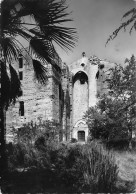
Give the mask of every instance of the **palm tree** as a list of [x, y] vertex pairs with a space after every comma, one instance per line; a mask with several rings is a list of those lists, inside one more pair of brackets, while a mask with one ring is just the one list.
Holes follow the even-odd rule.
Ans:
[[122, 29], [126, 30], [126, 27], [130, 25], [131, 25], [129, 32], [131, 34], [133, 30], [136, 30], [136, 8], [134, 8], [130, 10], [123, 15], [122, 19], [124, 19], [129, 16], [130, 16], [130, 18], [123, 22], [112, 34], [113, 35], [110, 35], [106, 43], [106, 45], [109, 41], [114, 39]]
[[[2, 153], [1, 164], [5, 164], [5, 135], [6, 131], [5, 122], [5, 112], [10, 104], [15, 102], [20, 93], [21, 87], [17, 74], [15, 70], [11, 65], [13, 61], [18, 61], [18, 56], [22, 53], [22, 49], [25, 50], [19, 38], [21, 37], [28, 42], [31, 53], [35, 55], [39, 60], [33, 60], [33, 67], [39, 81], [44, 84], [46, 81], [46, 71], [47, 71], [41, 62], [46, 63], [50, 63], [54, 66], [56, 65], [54, 61], [54, 56], [56, 52], [54, 47], [54, 43], [58, 44], [62, 49], [69, 50], [73, 48], [77, 40], [76, 31], [74, 28], [66, 27], [62, 24], [73, 20], [68, 18], [69, 14], [67, 11], [68, 6], [66, 4], [66, 0], [30, 0], [4, 0], [1, 4], [0, 25], [1, 23], [0, 40], [1, 38], [0, 53], [0, 65], [1, 75], [0, 79], [1, 83], [1, 94], [0, 99], [1, 103], [0, 107], [1, 119], [1, 128], [0, 132], [1, 142], [1, 147]], [[5, 166], [1, 166], [3, 170]]]

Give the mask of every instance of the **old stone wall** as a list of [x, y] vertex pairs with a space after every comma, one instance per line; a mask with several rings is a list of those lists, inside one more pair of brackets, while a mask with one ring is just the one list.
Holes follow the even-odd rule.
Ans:
[[25, 123], [32, 121], [37, 122], [38, 118], [45, 120], [54, 120], [60, 124], [61, 133], [60, 134], [60, 140], [64, 140], [68, 141], [72, 138], [76, 138], [80, 141], [87, 141], [88, 133], [88, 129], [83, 117], [86, 112], [90, 106], [94, 106], [97, 102], [98, 98], [97, 97], [107, 92], [107, 88], [108, 84], [107, 80], [110, 79], [109, 69], [116, 65], [107, 61], [98, 59], [96, 56], [86, 57], [85, 53], [82, 53], [82, 57], [78, 60], [68, 66], [59, 59], [61, 58], [54, 58], [57, 62], [55, 68], [50, 64], [43, 64], [48, 70], [48, 79], [46, 85], [41, 85], [35, 78], [31, 58], [26, 54], [27, 61], [23, 59], [23, 67], [19, 68], [19, 63], [14, 63], [13, 65], [17, 71], [21, 79], [22, 87], [22, 96], [18, 98], [18, 99], [15, 105], [10, 106], [6, 114], [7, 121], [6, 122], [8, 133], [10, 133], [10, 129], [13, 127], [19, 128]]
[[[10, 106], [6, 114], [6, 118], [7, 134], [9, 134], [11, 130], [10, 130], [12, 127], [19, 128], [23, 125], [23, 123], [31, 122], [32, 121], [37, 122], [38, 118], [40, 118], [43, 120], [54, 120], [58, 123], [60, 123], [60, 108], [59, 91], [59, 87], [61, 76], [60, 72], [59, 72], [53, 68], [50, 64], [44, 66], [48, 68], [48, 79], [46, 84], [45, 85], [41, 85], [35, 78], [33, 68], [30, 60], [29, 66], [24, 60], [23, 62], [23, 68], [20, 69], [18, 63], [14, 63], [13, 65], [19, 74], [20, 70], [22, 73], [22, 78], [21, 82], [22, 86], [22, 96], [18, 98], [18, 99], [15, 105]], [[22, 115], [20, 115], [20, 103], [22, 103], [23, 101], [23, 110], [24, 108]]]
[[[84, 120], [83, 117], [88, 108], [92, 106], [95, 106], [98, 100], [98, 96], [108, 92], [108, 84], [107, 80], [110, 78], [109, 69], [115, 66], [115, 64], [102, 60], [101, 60], [95, 56], [87, 57], [86, 56], [84, 52], [83, 51], [81, 59], [78, 60], [70, 65], [69, 68], [70, 71], [72, 76], [72, 83], [70, 91], [72, 91], [71, 100], [72, 109], [71, 112], [71, 121], [70, 119], [71, 125], [71, 130], [72, 130], [71, 134], [71, 138], [75, 138], [79, 140], [80, 141], [86, 141], [87, 139], [88, 134], [88, 130]], [[81, 75], [86, 75], [87, 79], [86, 82], [82, 80], [84, 76]]]

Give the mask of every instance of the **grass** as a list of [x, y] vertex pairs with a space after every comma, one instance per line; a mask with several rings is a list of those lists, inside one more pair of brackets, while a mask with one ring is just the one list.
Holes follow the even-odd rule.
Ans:
[[[96, 142], [92, 142], [91, 144], [83, 144], [85, 145], [75, 144], [49, 144], [50, 145], [43, 144], [38, 146], [37, 144], [32, 147], [21, 144], [17, 144], [12, 147], [16, 149], [10, 154], [9, 152], [9, 161], [10, 167], [7, 180], [8, 185], [5, 187], [6, 191], [14, 193], [20, 193], [21, 187], [24, 191], [23, 192], [24, 194], [26, 190], [32, 192], [31, 188], [40, 193], [48, 190], [49, 189], [53, 189], [53, 191], [62, 192], [92, 192], [99, 193], [100, 191], [104, 193], [110, 192], [117, 191], [116, 185], [118, 174], [118, 168], [116, 164], [112, 155], [101, 145]], [[17, 171], [20, 169], [24, 169], [26, 171]]]
[[115, 155], [115, 159], [116, 163], [117, 164], [119, 168], [118, 179], [119, 179], [118, 186], [123, 189], [127, 189], [133, 192], [134, 194], [136, 191], [136, 151], [113, 151], [114, 155]]

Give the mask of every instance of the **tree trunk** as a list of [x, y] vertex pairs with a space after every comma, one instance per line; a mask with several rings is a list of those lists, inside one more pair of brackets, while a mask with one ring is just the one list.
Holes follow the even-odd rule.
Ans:
[[0, 178], [1, 176], [0, 182], [2, 187], [3, 183], [5, 183], [7, 171], [7, 164], [6, 149], [6, 110], [4, 104], [2, 104], [2, 97], [1, 90], [2, 92], [1, 88], [3, 87], [1, 83], [2, 83], [2, 79], [1, 75], [2, 77], [1, 70], [1, 64], [0, 67]]
[[1, 140], [0, 144], [1, 142], [0, 146], [0, 150], [1, 156], [0, 161], [1, 177], [1, 185], [5, 182], [6, 178], [7, 168], [7, 163], [6, 148], [6, 115], [5, 117], [6, 113], [5, 115], [6, 112], [2, 106], [0, 108], [1, 119], [0, 120], [0, 142]]

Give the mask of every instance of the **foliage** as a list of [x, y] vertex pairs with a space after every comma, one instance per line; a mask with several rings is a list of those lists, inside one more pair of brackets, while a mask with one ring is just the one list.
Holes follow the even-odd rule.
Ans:
[[[12, 157], [9, 157], [9, 164], [11, 168], [14, 167], [12, 164], [19, 167], [23, 165], [24, 169], [31, 166], [35, 166], [39, 168], [42, 164], [42, 161], [48, 163], [47, 161], [49, 157], [47, 153], [42, 154], [39, 150], [43, 150], [48, 148], [49, 149], [52, 144], [56, 144], [59, 140], [59, 136], [60, 128], [59, 124], [54, 121], [42, 121], [40, 117], [37, 123], [32, 122], [25, 124], [19, 129], [13, 128], [11, 132], [12, 132], [14, 137], [13, 141], [14, 145], [14, 149], [12, 149]], [[7, 154], [10, 155], [10, 153]]]
[[32, 121], [23, 125], [21, 128], [17, 129], [13, 127], [11, 131], [13, 134], [14, 139], [14, 143], [23, 143], [31, 146], [36, 142], [41, 140], [42, 143], [42, 138], [43, 136], [45, 140], [52, 141], [59, 140], [60, 126], [60, 125], [53, 120], [51, 121], [48, 120], [44, 121], [39, 117], [37, 122], [34, 122]]
[[[57, 53], [54, 47], [54, 43], [58, 44], [62, 48], [66, 50], [70, 50], [74, 47], [77, 40], [76, 32], [74, 28], [66, 27], [62, 25], [73, 20], [68, 18], [70, 13], [66, 12], [68, 7], [65, 0], [61, 1], [51, 0], [39, 0], [41, 1], [33, 0], [32, 1], [26, 0], [5, 0], [1, 2], [1, 12], [0, 16], [1, 26], [1, 37], [0, 51], [1, 61], [0, 65], [2, 70], [3, 77], [2, 75], [2, 104], [7, 106], [19, 96], [20, 86], [20, 82], [16, 72], [11, 65], [14, 61], [18, 61], [19, 54], [21, 54], [25, 56], [22, 51], [26, 52], [32, 60], [32, 62], [37, 79], [43, 84], [47, 81], [47, 69], [43, 65], [43, 63], [49, 63], [56, 67], [58, 62], [59, 58]], [[22, 43], [27, 42], [29, 46], [29, 51], [26, 50]]]
[[133, 55], [129, 61], [127, 58], [126, 62], [128, 63], [125, 67], [119, 66], [121, 65], [114, 67], [116, 68], [111, 69], [111, 79], [108, 84], [110, 89], [108, 93], [100, 97], [98, 104], [94, 107], [91, 107], [87, 112], [85, 116], [88, 125], [90, 130], [91, 136], [95, 139], [100, 139], [108, 141], [113, 140], [120, 140], [125, 139], [131, 141], [132, 139], [132, 132], [135, 132], [136, 122], [136, 92], [135, 88], [136, 84], [136, 61], [134, 56]]
[[[85, 145], [75, 144], [53, 143], [47, 146], [45, 144], [42, 148], [38, 149], [33, 145], [33, 147], [26, 148], [23, 152], [28, 157], [26, 158], [31, 158], [31, 163], [26, 160], [22, 159], [22, 154], [19, 160], [17, 152], [13, 152], [9, 157], [16, 157], [16, 164], [14, 160], [9, 161], [14, 169], [20, 167], [26, 167], [27, 163], [27, 171], [31, 173], [34, 169], [38, 172], [42, 172], [39, 175], [39, 179], [42, 180], [42, 185], [43, 189], [52, 188], [55, 190], [59, 188], [60, 191], [71, 192], [111, 192], [116, 191], [116, 186], [118, 171], [117, 165], [115, 163], [113, 155], [106, 151], [102, 146], [95, 142], [90, 143], [92, 144]], [[17, 149], [20, 154], [22, 153], [21, 150], [25, 149], [21, 144], [13, 145], [13, 150]], [[32, 176], [31, 181], [32, 183], [33, 178]], [[18, 162], [22, 160], [22, 163]], [[13, 180], [14, 175], [11, 179]]]
[[[66, 4], [66, 0], [58, 0], [60, 1], [52, 0], [30, 0], [2, 0], [0, 7], [0, 43], [0, 70], [1, 74], [0, 79], [1, 87], [0, 94], [1, 92], [0, 99], [1, 104], [0, 109], [0, 114], [2, 119], [0, 120], [1, 128], [0, 130], [2, 154], [1, 158], [2, 170], [4, 175], [6, 169], [5, 154], [5, 144], [6, 124], [5, 126], [6, 118], [5, 111], [9, 106], [12, 102], [15, 103], [16, 99], [20, 95], [21, 85], [19, 78], [15, 69], [13, 68], [12, 63], [17, 62], [20, 55], [24, 53], [23, 51], [27, 52], [32, 61], [34, 72], [35, 70], [35, 76], [40, 83], [45, 84], [47, 80], [47, 70], [43, 64], [49, 63], [55, 68], [59, 68], [57, 65], [60, 59], [55, 49], [54, 45], [57, 44], [62, 48], [66, 50], [70, 50], [74, 47], [77, 40], [76, 32], [74, 28], [66, 27], [62, 25], [72, 20], [66, 17], [70, 15], [67, 11], [68, 6]], [[23, 43], [26, 42], [29, 46], [29, 52], [25, 49]], [[23, 57], [25, 58], [25, 54]]]
[[132, 33], [133, 29], [136, 30], [136, 8], [134, 8], [130, 10], [124, 14], [122, 18], [124, 19], [125, 18], [129, 16], [131, 17], [126, 21], [121, 24], [112, 34], [112, 36], [111, 34], [106, 43], [106, 44], [111, 40], [112, 40], [117, 37], [118, 34], [123, 28], [126, 32], [126, 27], [130, 25], [131, 23], [132, 25], [129, 31], [130, 35]]

